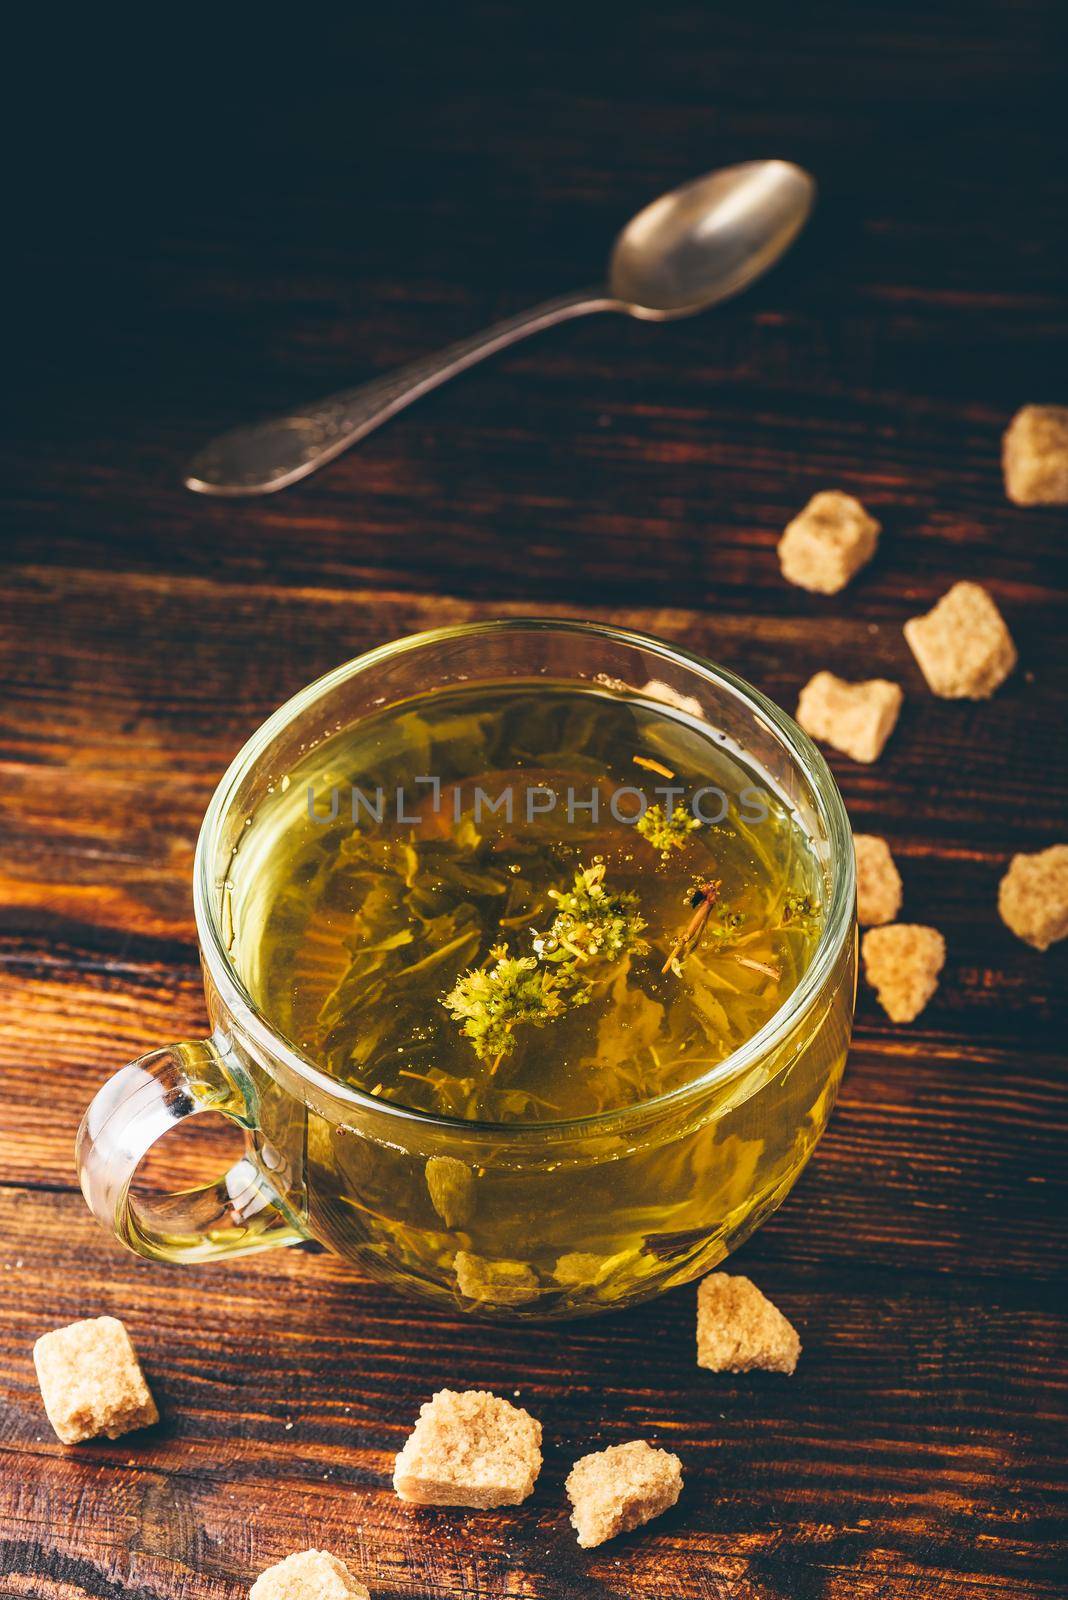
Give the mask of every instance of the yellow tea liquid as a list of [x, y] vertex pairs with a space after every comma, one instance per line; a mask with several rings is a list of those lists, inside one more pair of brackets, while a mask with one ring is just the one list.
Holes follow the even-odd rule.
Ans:
[[[771, 1020], [802, 977], [819, 940], [828, 889], [805, 831], [768, 781], [698, 719], [636, 694], [541, 680], [435, 691], [339, 731], [288, 772], [239, 849], [233, 869], [233, 961], [271, 1024], [333, 1079], [400, 1107], [501, 1129], [481, 1136], [476, 1160], [447, 1132], [388, 1142], [358, 1113], [340, 1130], [310, 1110], [295, 1125], [290, 1103], [262, 1082], [265, 1123], [275, 1102], [283, 1170], [305, 1175], [292, 1209], [315, 1217], [315, 1231], [368, 1255], [406, 1253], [412, 1278], [468, 1308], [565, 1315], [694, 1274], [778, 1202], [823, 1127], [840, 1070], [849, 1020], [821, 1017], [822, 1037], [671, 1116], [652, 1116], [629, 1136], [587, 1140], [571, 1154], [549, 1126], [643, 1105], [701, 1079]], [[507, 1136], [522, 1123], [530, 1158]]]

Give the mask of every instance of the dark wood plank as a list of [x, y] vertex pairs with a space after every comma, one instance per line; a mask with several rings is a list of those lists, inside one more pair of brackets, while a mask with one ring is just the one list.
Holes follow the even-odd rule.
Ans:
[[[450, 1591], [470, 1562], [492, 1594], [614, 1592], [703, 1597], [710, 1579], [751, 1583], [752, 1592], [846, 1592], [878, 1594], [892, 1573], [918, 1584], [952, 1572], [967, 1592], [998, 1593], [982, 1571], [985, 1540], [1002, 1542], [1002, 1575], [1053, 1595], [1057, 1571], [1047, 1542], [1056, 1499], [1046, 1505], [1041, 1463], [1056, 1442], [1062, 1362], [1057, 1295], [1026, 1278], [1009, 1290], [960, 1276], [947, 1287], [927, 1274], [856, 1264], [814, 1284], [810, 1265], [763, 1248], [777, 1222], [744, 1257], [803, 1330], [805, 1381], [717, 1378], [694, 1371], [694, 1291], [680, 1290], [657, 1305], [652, 1345], [648, 1310], [563, 1329], [490, 1329], [412, 1308], [331, 1257], [287, 1250], [245, 1266], [159, 1274], [100, 1245], [78, 1199], [20, 1193], [0, 1196], [5, 1229], [21, 1250], [17, 1299], [5, 1320], [0, 1355], [6, 1403], [2, 1448], [24, 1450], [30, 1471], [48, 1475], [62, 1552], [122, 1579], [126, 1555], [106, 1537], [85, 1535], [105, 1507], [120, 1546], [142, 1529], [133, 1553], [175, 1563], [188, 1594], [236, 1593], [249, 1567], [325, 1531], [340, 1549], [365, 1551], [387, 1593]], [[479, 1383], [520, 1398], [544, 1421], [548, 1465], [529, 1506], [472, 1520], [440, 1511], [421, 1516], [398, 1504], [389, 1487], [392, 1456], [443, 1369], [461, 1386]], [[40, 1327], [90, 1308], [120, 1311], [147, 1352], [165, 1419], [146, 1435], [64, 1451], [47, 1437], [25, 1351]], [[685, 1502], [656, 1532], [581, 1556], [559, 1512], [563, 1476], [584, 1448], [650, 1432], [697, 1465]], [[18, 1568], [28, 1554], [18, 1540], [7, 1558]], [[182, 1512], [167, 1511], [168, 1484]], [[1019, 1517], [1021, 1494], [1037, 1500]]]
[[[0, 747], [11, 762], [3, 807], [12, 848], [0, 890], [13, 932], [77, 929], [92, 949], [117, 955], [138, 945], [142, 958], [178, 940], [191, 960], [194, 936], [188, 884], [197, 828], [213, 787], [237, 747], [272, 708], [306, 681], [366, 647], [424, 627], [497, 615], [574, 614], [568, 605], [496, 604], [378, 592], [258, 586], [251, 596], [212, 581], [37, 568], [13, 569], [8, 580], [19, 618], [0, 654], [8, 694], [0, 712]], [[773, 615], [590, 606], [583, 614], [682, 642], [740, 671], [787, 707], [816, 666], [890, 675], [907, 685], [906, 710], [883, 759], [870, 769], [829, 753], [856, 827], [886, 833], [903, 865], [910, 916], [935, 915], [950, 941], [952, 960], [939, 996], [912, 1033], [1015, 1042], [1022, 1028], [1048, 1049], [1060, 1041], [1065, 1023], [1065, 947], [1040, 956], [1010, 936], [996, 915], [996, 884], [1013, 850], [1041, 847], [1059, 835], [1068, 785], [1068, 746], [1047, 740], [1035, 760], [1035, 730], [1067, 720], [1068, 680], [1056, 669], [1060, 642], [1055, 621], [1025, 614], [1013, 623], [1043, 673], [1018, 674], [991, 703], [940, 702], [927, 693], [897, 624], [874, 624], [851, 608], [811, 624]], [[68, 621], [44, 651], [38, 642], [57, 612]], [[179, 652], [160, 651], [159, 640], [184, 635]]]

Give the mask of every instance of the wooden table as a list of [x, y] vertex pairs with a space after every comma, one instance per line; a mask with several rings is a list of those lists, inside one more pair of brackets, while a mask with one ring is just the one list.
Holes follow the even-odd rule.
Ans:
[[[1067, 190], [1057, 0], [906, 4], [785, 10], [777, 26], [704, 5], [560, 22], [521, 5], [349, 21], [316, 46], [271, 38], [236, 78], [225, 38], [172, 87], [147, 69], [122, 86], [58, 66], [64, 116], [42, 115], [15, 351], [19, 413], [5, 433], [1, 743], [0, 1594], [23, 1597], [238, 1597], [271, 1559], [312, 1543], [346, 1554], [378, 1596], [603, 1596], [735, 1600], [1055, 1596], [1064, 1436], [1063, 1171], [1066, 944], [1040, 956], [998, 922], [995, 888], [1010, 854], [1065, 839], [1064, 513], [1010, 507], [1000, 485], [999, 435], [1019, 403], [1068, 399]], [[611, 619], [726, 660], [789, 708], [814, 669], [898, 678], [908, 695], [897, 733], [873, 769], [831, 757], [856, 827], [887, 835], [905, 876], [905, 915], [943, 928], [950, 952], [939, 994], [912, 1027], [893, 1027], [864, 989], [844, 1092], [828, 1133], [793, 1195], [738, 1259], [799, 1324], [806, 1348], [796, 1378], [699, 1376], [693, 1362], [693, 1289], [616, 1318], [542, 1330], [489, 1328], [412, 1306], [322, 1252], [282, 1251], [230, 1267], [170, 1270], [123, 1255], [90, 1220], [73, 1180], [71, 1142], [81, 1109], [106, 1073], [149, 1047], [205, 1028], [189, 890], [195, 830], [216, 780], [243, 738], [292, 690], [365, 647], [432, 623], [530, 612]], [[381, 370], [594, 275], [615, 226], [665, 185], [758, 152], [794, 156], [821, 177], [819, 218], [787, 264], [731, 309], [663, 329], [602, 318], [556, 331], [437, 394], [306, 485], [270, 500], [212, 504], [180, 488], [181, 464], [208, 433]], [[389, 1490], [391, 1462], [421, 1402], [441, 1382], [519, 1393], [547, 1428], [547, 1468], [530, 1504], [501, 1514], [412, 1513]], [[141, 1348], [164, 1418], [149, 1434], [64, 1450], [45, 1424], [29, 1354], [40, 1331], [103, 1311], [122, 1314]], [[684, 1500], [656, 1527], [585, 1555], [562, 1510], [562, 1480], [577, 1453], [641, 1434], [675, 1448], [687, 1466]], [[1020, 669], [989, 704], [941, 702], [926, 692], [900, 627], [962, 577], [988, 583], [1020, 643]], [[820, 600], [782, 582], [774, 543], [809, 494], [832, 485], [858, 493], [886, 526], [878, 558], [842, 597]]]

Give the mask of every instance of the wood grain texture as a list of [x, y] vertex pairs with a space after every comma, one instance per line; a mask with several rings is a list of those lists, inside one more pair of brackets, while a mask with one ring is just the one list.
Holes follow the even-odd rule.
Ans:
[[[673, 3], [634, 17], [576, 7], [566, 20], [509, 2], [337, 21], [328, 40], [227, 40], [130, 75], [107, 70], [107, 41], [68, 38], [26, 103], [32, 150], [12, 180], [21, 215], [12, 416], [3, 433], [0, 607], [0, 1595], [28, 1600], [238, 1600], [263, 1565], [309, 1543], [338, 1550], [379, 1596], [527, 1600], [1053, 1600], [1065, 1577], [1064, 1054], [1068, 944], [1039, 956], [996, 918], [996, 885], [1010, 855], [1068, 838], [1065, 512], [1011, 507], [1000, 486], [999, 435], [1020, 403], [1068, 400], [1068, 180], [1063, 121], [1065, 14], [1052, 0], [734, 9]], [[862, 987], [855, 1045], [832, 1125], [791, 1198], [738, 1259], [799, 1325], [805, 1350], [795, 1379], [715, 1377], [695, 1369], [692, 1289], [618, 1317], [548, 1329], [492, 1329], [407, 1304], [357, 1270], [306, 1247], [223, 1268], [166, 1269], [120, 1254], [87, 1216], [70, 1156], [80, 1110], [108, 1071], [146, 1048], [205, 1031], [189, 885], [198, 820], [233, 750], [279, 702], [323, 669], [395, 635], [446, 622], [534, 613], [602, 619], [650, 631], [727, 662], [789, 708], [814, 669], [897, 678], [908, 697], [898, 730], [874, 769], [830, 757], [856, 826], [888, 836], [905, 880], [905, 914], [944, 929], [950, 954], [937, 997], [912, 1027], [894, 1028]], [[634, 208], [682, 177], [762, 152], [798, 158], [820, 177], [821, 209], [792, 257], [743, 301], [714, 315], [660, 329], [606, 318], [557, 330], [432, 396], [305, 485], [271, 500], [211, 504], [180, 489], [182, 463], [211, 431], [361, 379], [597, 274], [607, 239]], [[546, 1428], [546, 1471], [525, 1508], [471, 1516], [403, 1507], [389, 1491], [391, 1463], [421, 1402], [441, 1383], [517, 1392]], [[44, 1421], [29, 1351], [40, 1331], [104, 1311], [128, 1320], [162, 1408], [147, 1434], [64, 1450]], [[927, 694], [900, 627], [961, 577], [989, 584], [1020, 646], [1020, 669], [989, 704], [947, 704]], [[653, 1528], [584, 1554], [566, 1524], [562, 1483], [577, 1454], [643, 1434], [680, 1452], [688, 1484], [678, 1507]], [[783, 526], [814, 490], [854, 491], [885, 524], [879, 555], [842, 597], [821, 600], [783, 584], [773, 549]], [[170, 1184], [217, 1160], [228, 1130], [208, 1127], [196, 1144], [161, 1149], [152, 1174]]]

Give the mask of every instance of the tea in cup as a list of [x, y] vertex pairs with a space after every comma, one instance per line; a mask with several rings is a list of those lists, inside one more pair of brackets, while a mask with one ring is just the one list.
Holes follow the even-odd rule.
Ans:
[[[778, 1206], [798, 1176], [828, 1120], [844, 1064], [855, 996], [854, 857], [845, 808], [821, 755], [782, 711], [728, 671], [648, 637], [580, 623], [532, 620], [441, 629], [377, 649], [311, 685], [271, 718], [235, 760], [210, 805], [196, 851], [195, 900], [212, 1032], [209, 1039], [160, 1051], [123, 1070], [96, 1096], [78, 1138], [83, 1189], [94, 1212], [132, 1248], [160, 1260], [206, 1260], [311, 1237], [401, 1287], [474, 1314], [516, 1318], [567, 1318], [634, 1302], [710, 1270]], [[245, 1152], [218, 1183], [189, 1194], [149, 1199], [130, 1188], [146, 1149], [178, 1120], [220, 1110], [241, 1128]]]

